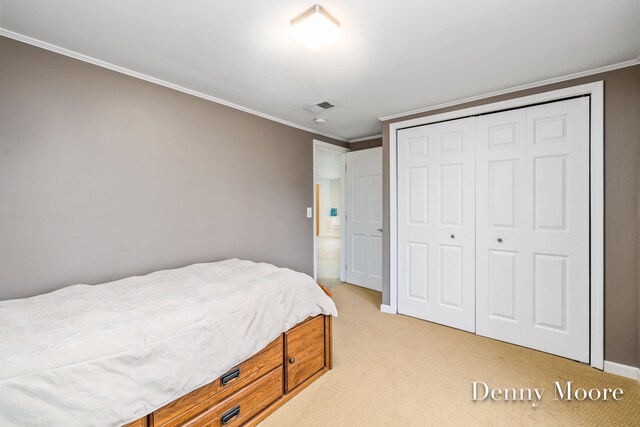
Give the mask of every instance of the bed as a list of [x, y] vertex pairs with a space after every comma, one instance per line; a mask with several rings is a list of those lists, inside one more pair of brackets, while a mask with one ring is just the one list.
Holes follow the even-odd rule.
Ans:
[[76, 285], [36, 297], [0, 302], [0, 425], [41, 426], [110, 426], [237, 425], [257, 422], [331, 367], [331, 317], [338, 314], [331, 298], [307, 275], [267, 264], [233, 259], [158, 272], [94, 286]]

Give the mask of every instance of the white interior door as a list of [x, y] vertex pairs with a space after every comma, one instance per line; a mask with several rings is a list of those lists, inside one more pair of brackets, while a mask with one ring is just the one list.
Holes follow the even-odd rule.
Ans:
[[589, 98], [579, 98], [484, 116], [477, 118], [477, 333], [589, 363]]
[[469, 331], [475, 331], [475, 118], [469, 118], [398, 131], [398, 312]]
[[382, 148], [376, 148], [346, 153], [347, 172], [346, 211], [346, 282], [369, 288], [378, 291], [382, 291]]

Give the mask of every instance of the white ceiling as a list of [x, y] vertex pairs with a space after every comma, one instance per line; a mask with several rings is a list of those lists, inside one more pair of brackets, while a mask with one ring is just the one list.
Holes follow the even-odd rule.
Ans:
[[[341, 21], [344, 38], [336, 45], [318, 52], [307, 51], [288, 37], [289, 20], [315, 2], [297, 0], [91, 0], [1, 0], [0, 23], [1, 28], [119, 66], [301, 126], [350, 140], [380, 133], [380, 123], [376, 118], [636, 59], [640, 56], [640, 0], [401, 0], [324, 0], [320, 3]], [[314, 125], [312, 115], [301, 107], [329, 99], [340, 106], [327, 115], [327, 124]]]

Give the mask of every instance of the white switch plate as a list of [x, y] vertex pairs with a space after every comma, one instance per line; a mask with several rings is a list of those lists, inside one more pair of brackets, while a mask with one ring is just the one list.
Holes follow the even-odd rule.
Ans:
[[312, 207], [307, 207], [307, 218], [312, 218], [313, 214], [313, 212]]

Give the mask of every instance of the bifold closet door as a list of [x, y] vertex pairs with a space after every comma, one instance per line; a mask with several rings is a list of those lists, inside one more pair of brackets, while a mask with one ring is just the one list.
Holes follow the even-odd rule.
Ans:
[[579, 98], [477, 117], [477, 248], [477, 333], [483, 335], [589, 363], [589, 98]]
[[400, 313], [469, 331], [475, 331], [475, 153], [475, 118], [468, 118], [448, 122], [400, 130], [398, 136], [398, 307]]

